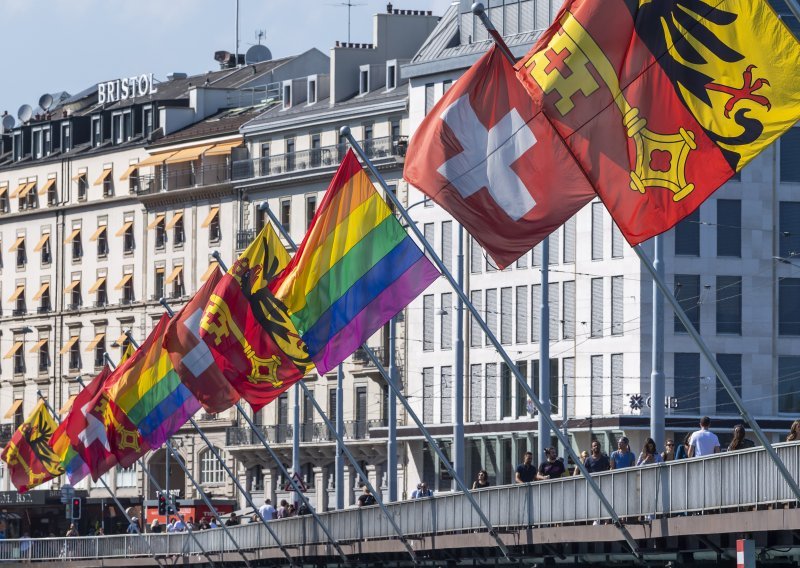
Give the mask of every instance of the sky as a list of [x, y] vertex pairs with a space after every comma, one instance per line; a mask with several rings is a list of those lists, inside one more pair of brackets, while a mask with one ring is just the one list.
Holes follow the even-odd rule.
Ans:
[[[35, 106], [42, 94], [63, 91], [73, 94], [102, 81], [150, 73], [162, 80], [171, 72], [197, 74], [220, 68], [213, 56], [216, 50], [234, 51], [236, 32], [236, 0], [0, 0], [0, 19], [3, 23], [2, 38], [5, 52], [0, 70], [0, 114], [5, 109], [15, 116], [23, 103]], [[262, 41], [276, 58], [301, 53], [314, 46], [327, 54], [336, 41], [348, 41], [348, 0], [239, 0], [239, 52], [243, 53], [258, 40], [256, 35], [260, 30], [266, 34]], [[386, 11], [387, 0], [351, 0], [351, 42], [372, 43], [372, 14]], [[392, 0], [396, 9], [432, 10], [435, 15], [442, 15], [452, 0]]]

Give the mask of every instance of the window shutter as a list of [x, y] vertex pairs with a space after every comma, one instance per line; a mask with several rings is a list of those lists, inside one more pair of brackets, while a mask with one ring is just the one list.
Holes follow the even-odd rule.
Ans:
[[512, 288], [508, 287], [501, 288], [501, 327], [500, 340], [502, 344], [510, 344], [512, 340], [513, 327], [512, 312], [513, 305], [512, 302]]
[[532, 256], [532, 264], [535, 268], [535, 266], [541, 266], [542, 262], [542, 243], [538, 243], [540, 244], [535, 245], [533, 249]]
[[622, 414], [623, 410], [623, 354], [611, 354], [611, 414]]
[[433, 422], [433, 409], [434, 397], [433, 368], [423, 368], [423, 422], [429, 424]]
[[470, 366], [470, 399], [469, 404], [470, 418], [470, 422], [480, 422], [482, 405], [481, 403], [484, 399], [482, 366], [479, 364], [474, 364]]
[[549, 335], [551, 341], [556, 340], [560, 337], [561, 318], [559, 308], [560, 303], [559, 294], [559, 285], [558, 281], [553, 283], [549, 283], [548, 287], [549, 325]]
[[540, 315], [541, 293], [541, 284], [533, 284], [531, 288], [531, 342], [535, 343], [540, 341]]
[[[435, 249], [435, 225], [432, 223], [425, 223], [423, 227], [424, 236], [426, 241]], [[425, 254], [430, 258], [430, 255], [426, 252]]]
[[563, 303], [563, 320], [562, 339], [574, 339], [575, 335], [576, 313], [575, 314], [576, 307], [575, 288], [576, 284], [574, 280], [571, 281], [564, 281], [562, 285]]
[[563, 259], [564, 263], [574, 263], [576, 254], [576, 216], [574, 215], [564, 223], [564, 255]]
[[[470, 315], [470, 347], [479, 347], [483, 345], [483, 336], [484, 334], [474, 316]], [[482, 298], [483, 294], [482, 290], [472, 290], [470, 294], [470, 298], [473, 305], [478, 313], [481, 313], [482, 307]]]
[[549, 4], [549, 0], [536, 0], [535, 21], [535, 29], [540, 30], [546, 29], [550, 25]]
[[487, 422], [497, 420], [497, 363], [487, 363], [485, 369], [485, 374], [486, 394], [485, 398], [486, 402], [486, 409], [485, 413]]
[[593, 278], [591, 281], [591, 337], [603, 337], [603, 278]]
[[591, 386], [590, 390], [591, 398], [591, 414], [596, 417], [603, 414], [603, 355], [595, 355], [591, 357]]
[[563, 369], [564, 381], [567, 386], [567, 415], [571, 417], [576, 415], [576, 392], [575, 369], [575, 359], [571, 357], [563, 358]]
[[[485, 293], [486, 300], [485, 313], [485, 320], [488, 325], [489, 329], [493, 334], [497, 335], [497, 320], [498, 316], [497, 295], [497, 289], [487, 289]], [[490, 345], [490, 343], [487, 336], [486, 341], [486, 345]]]
[[441, 225], [442, 236], [441, 243], [441, 258], [448, 271], [453, 271], [453, 253], [452, 230], [452, 221], [443, 221]]
[[611, 276], [611, 335], [622, 335], [624, 331], [624, 312], [623, 299], [624, 281], [623, 276]]
[[560, 260], [559, 251], [559, 229], [551, 233], [548, 237], [549, 265], [555, 265], [559, 264], [559, 258]]
[[528, 295], [527, 286], [516, 286], [516, 334], [515, 339], [517, 344], [523, 344], [528, 343]]
[[442, 312], [441, 321], [441, 350], [448, 350], [452, 348], [452, 324], [455, 307], [452, 304], [452, 293], [443, 293], [441, 296], [441, 308]]
[[603, 260], [603, 203], [596, 202], [592, 204], [592, 237], [591, 250], [592, 260]]
[[452, 395], [453, 385], [452, 366], [443, 366], [441, 369], [441, 410], [440, 423], [445, 424], [449, 424], [453, 423], [453, 418]]
[[483, 260], [483, 254], [480, 244], [472, 237], [470, 237], [470, 272], [474, 274], [479, 274], [482, 272]]
[[434, 295], [425, 295], [423, 298], [423, 351], [432, 351], [434, 342]]
[[624, 239], [622, 234], [619, 228], [616, 223], [612, 221], [612, 253], [611, 251], [612, 258], [622, 258], [624, 249]]

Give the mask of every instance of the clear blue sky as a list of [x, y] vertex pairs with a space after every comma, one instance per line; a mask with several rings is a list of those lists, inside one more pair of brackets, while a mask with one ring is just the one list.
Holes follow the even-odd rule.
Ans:
[[[219, 68], [212, 55], [219, 50], [234, 51], [236, 0], [0, 0], [0, 17], [4, 50], [0, 79], [0, 113], [5, 109], [15, 116], [20, 105], [37, 103], [40, 95], [64, 90], [73, 94], [100, 81], [153, 72], [160, 80], [173, 71], [195, 74]], [[336, 40], [347, 41], [347, 0], [240, 0], [240, 54], [257, 42], [256, 31], [266, 31], [265, 43], [275, 58], [295, 54], [316, 47], [327, 54]], [[351, 42], [366, 43], [372, 42], [372, 15], [386, 10], [386, 0], [351, 0]], [[441, 16], [451, 0], [395, 0], [391, 3], [398, 9], [425, 9]]]

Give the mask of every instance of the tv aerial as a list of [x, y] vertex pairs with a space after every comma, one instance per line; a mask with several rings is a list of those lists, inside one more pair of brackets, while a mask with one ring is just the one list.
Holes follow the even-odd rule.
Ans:
[[350, 0], [336, 3], [328, 3], [327, 5], [331, 6], [342, 7], [346, 7], [348, 14], [348, 24], [347, 22], [348, 29], [347, 42], [351, 44], [351, 7], [364, 6], [367, 4], [361, 3], [355, 3]]

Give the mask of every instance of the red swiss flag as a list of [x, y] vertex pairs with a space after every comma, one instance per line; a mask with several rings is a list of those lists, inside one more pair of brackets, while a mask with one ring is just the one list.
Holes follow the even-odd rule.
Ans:
[[562, 224], [596, 195], [562, 140], [542, 112], [541, 103], [531, 97], [517, 78], [513, 67], [494, 46], [454, 84], [428, 114], [411, 140], [404, 169], [404, 178], [444, 208], [473, 235], [501, 268], [515, 261]]

